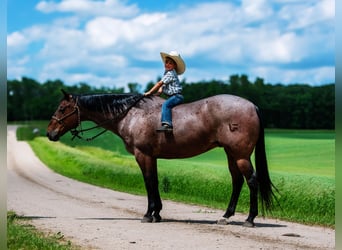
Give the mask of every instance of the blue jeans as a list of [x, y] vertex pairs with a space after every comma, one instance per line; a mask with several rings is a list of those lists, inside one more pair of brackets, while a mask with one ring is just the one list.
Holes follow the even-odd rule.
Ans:
[[172, 108], [184, 102], [184, 98], [181, 94], [177, 94], [168, 98], [162, 105], [161, 123], [163, 124], [167, 124], [171, 126], [172, 126]]

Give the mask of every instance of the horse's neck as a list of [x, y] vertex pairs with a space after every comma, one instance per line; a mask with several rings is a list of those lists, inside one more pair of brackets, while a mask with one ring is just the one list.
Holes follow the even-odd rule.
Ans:
[[86, 110], [82, 110], [81, 113], [81, 121], [91, 121], [100, 126], [104, 128], [112, 130], [112, 129], [116, 127], [117, 120], [113, 115], [109, 113], [105, 113], [92, 111]]

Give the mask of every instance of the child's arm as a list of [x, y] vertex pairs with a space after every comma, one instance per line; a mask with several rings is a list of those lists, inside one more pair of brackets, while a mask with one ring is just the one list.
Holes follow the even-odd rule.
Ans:
[[156, 83], [148, 92], [144, 93], [145, 96], [153, 94], [154, 92], [158, 90], [158, 93], [161, 91], [163, 83], [164, 82], [160, 81]]

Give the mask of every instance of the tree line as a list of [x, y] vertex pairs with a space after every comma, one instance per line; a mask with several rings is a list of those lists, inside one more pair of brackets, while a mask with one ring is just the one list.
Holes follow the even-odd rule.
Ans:
[[[184, 79], [181, 83], [183, 87], [183, 93], [185, 102], [191, 102], [199, 99], [218, 94], [230, 94], [243, 97], [251, 101], [261, 109], [265, 126], [269, 128], [312, 129], [334, 129], [335, 125], [335, 83], [318, 86], [311, 86], [307, 84], [293, 84], [289, 85], [265, 83], [262, 78], [257, 78], [253, 83], [249, 80], [247, 75], [231, 75], [227, 81], [213, 80], [188, 83]], [[62, 97], [61, 88], [71, 93], [83, 94], [100, 93], [124, 93], [124, 88], [108, 87], [97, 87], [91, 86], [86, 83], [81, 83], [70, 86], [65, 85], [61, 80], [49, 80], [43, 83], [27, 77], [23, 77], [19, 80], [7, 80], [7, 121], [49, 120]], [[130, 93], [140, 93], [142, 88], [140, 84], [136, 83], [128, 83], [127, 86]], [[154, 82], [147, 83], [146, 88], [143, 92], [149, 89], [153, 86]]]

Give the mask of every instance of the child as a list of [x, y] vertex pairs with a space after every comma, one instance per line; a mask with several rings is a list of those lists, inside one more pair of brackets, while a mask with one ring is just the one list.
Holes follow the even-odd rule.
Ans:
[[158, 94], [164, 93], [169, 98], [163, 103], [162, 108], [161, 120], [162, 126], [156, 130], [159, 132], [172, 131], [173, 127], [172, 122], [172, 108], [184, 102], [184, 98], [181, 93], [182, 89], [178, 76], [184, 73], [185, 69], [185, 64], [179, 53], [175, 51], [171, 51], [170, 53], [161, 52], [161, 57], [164, 63], [165, 70], [163, 78], [152, 87], [149, 91], [144, 94], [145, 96], [150, 95], [157, 91]]

